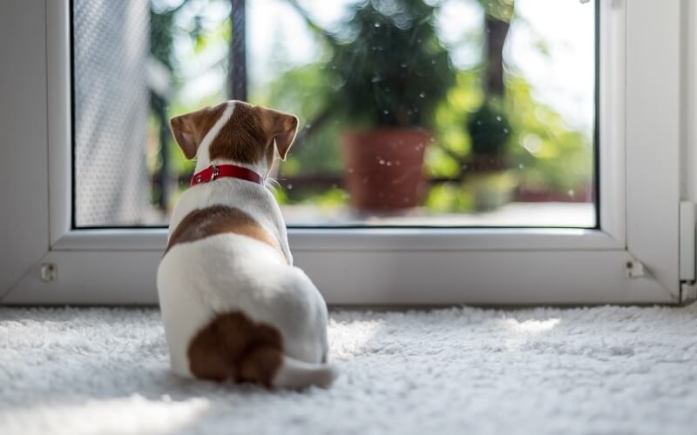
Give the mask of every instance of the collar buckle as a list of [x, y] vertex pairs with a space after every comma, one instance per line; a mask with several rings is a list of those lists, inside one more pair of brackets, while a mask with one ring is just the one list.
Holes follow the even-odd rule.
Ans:
[[210, 181], [213, 181], [218, 178], [219, 174], [220, 174], [220, 170], [219, 166], [215, 165], [211, 165], [212, 172], [211, 174]]

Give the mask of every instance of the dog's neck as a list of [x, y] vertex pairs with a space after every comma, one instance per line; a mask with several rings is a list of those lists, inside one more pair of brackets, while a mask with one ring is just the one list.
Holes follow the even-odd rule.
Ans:
[[212, 165], [234, 165], [252, 170], [259, 175], [266, 181], [268, 176], [269, 171], [267, 162], [258, 162], [253, 164], [237, 162], [238, 161], [223, 159], [218, 159], [210, 160], [206, 158], [199, 158], [196, 162], [194, 173], [197, 173]]

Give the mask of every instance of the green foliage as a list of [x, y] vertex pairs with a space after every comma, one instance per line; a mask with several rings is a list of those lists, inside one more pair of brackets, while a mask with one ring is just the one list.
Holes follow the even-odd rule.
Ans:
[[307, 202], [311, 204], [319, 206], [321, 208], [331, 209], [340, 206], [346, 205], [348, 201], [349, 196], [346, 190], [342, 189], [338, 187], [332, 187], [308, 201]]
[[377, 126], [422, 126], [428, 124], [433, 110], [452, 84], [454, 76], [448, 51], [437, 37], [434, 21], [434, 8], [421, 0], [371, 0], [359, 4], [355, 9], [352, 17], [345, 26], [351, 36], [350, 41], [335, 44], [331, 65], [338, 77], [337, 82], [341, 84], [335, 95], [335, 104], [344, 110], [349, 119]]
[[449, 183], [433, 186], [430, 190], [425, 201], [425, 205], [429, 210], [442, 213], [455, 211], [464, 212], [469, 212], [474, 210], [474, 196], [470, 189], [458, 184]]
[[512, 77], [507, 83], [507, 112], [513, 128], [511, 159], [518, 167], [521, 184], [526, 188], [557, 192], [566, 192], [590, 183], [593, 171], [593, 159], [592, 138], [568, 126], [560, 114], [548, 106], [533, 99], [531, 86], [521, 77]]
[[337, 207], [346, 206], [350, 197], [346, 190], [337, 186], [333, 186], [325, 189], [310, 188], [304, 189], [285, 189], [281, 187], [274, 188], [274, 195], [280, 205], [289, 204], [309, 205], [330, 211]]
[[471, 115], [467, 123], [467, 130], [470, 136], [472, 147], [472, 153], [476, 155], [487, 156], [503, 156], [506, 144], [511, 135], [511, 126], [504, 110], [499, 109], [495, 103], [488, 99], [478, 110]]
[[[268, 86], [263, 89], [255, 89], [251, 97], [253, 101], [298, 115], [302, 122], [315, 119], [327, 107], [329, 99], [333, 92], [331, 80], [332, 76], [327, 71], [326, 65], [322, 63], [313, 63], [289, 69], [281, 75]], [[294, 145], [287, 161], [282, 165], [281, 169], [284, 176], [292, 176], [301, 173], [325, 173], [340, 172], [342, 168], [337, 138], [340, 134], [342, 124], [337, 116], [333, 116], [316, 129], [313, 133]], [[305, 124], [300, 128], [312, 127]]]
[[[592, 139], [587, 134], [566, 124], [562, 116], [552, 108], [534, 98], [530, 84], [522, 77], [510, 76], [506, 83], [506, 99], [498, 109], [504, 113], [510, 125], [510, 135], [507, 140], [506, 154], [519, 185], [524, 189], [561, 193], [565, 194], [591, 182], [593, 167]], [[432, 210], [466, 212], [472, 211], [474, 202], [472, 181], [466, 162], [474, 152], [474, 141], [466, 128], [484, 102], [484, 94], [480, 85], [480, 77], [477, 70], [458, 72], [455, 84], [436, 110], [434, 132], [438, 146], [430, 147], [426, 159], [427, 173], [433, 177], [464, 177], [462, 185], [448, 184], [432, 187], [426, 201], [426, 207]]]
[[437, 146], [428, 147], [426, 158], [426, 167], [429, 174], [435, 177], [456, 177], [461, 173], [463, 161], [470, 155], [472, 146], [470, 137], [465, 127], [470, 113], [474, 112], [482, 103], [484, 96], [481, 86], [480, 76], [478, 70], [458, 71], [455, 81], [455, 86], [451, 87], [446, 96], [440, 103], [435, 111], [434, 124], [434, 132]]
[[484, 10], [485, 14], [499, 20], [509, 22], [511, 21], [514, 15], [514, 0], [478, 0]]
[[161, 62], [172, 70], [173, 34], [175, 11], [169, 10], [160, 12], [151, 7], [149, 10], [150, 14], [150, 51], [153, 57]]

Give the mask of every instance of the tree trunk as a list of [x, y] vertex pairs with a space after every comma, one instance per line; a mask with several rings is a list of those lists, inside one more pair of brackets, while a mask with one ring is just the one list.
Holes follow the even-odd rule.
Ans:
[[246, 101], [247, 97], [246, 51], [246, 15], [245, 0], [230, 0], [231, 8], [230, 16], [231, 28], [231, 38], [228, 56], [228, 65], [227, 92], [230, 99]]
[[485, 45], [484, 49], [485, 61], [485, 92], [487, 96], [503, 97], [505, 89], [504, 78], [503, 50], [505, 41], [509, 31], [510, 23], [486, 14], [485, 21]]

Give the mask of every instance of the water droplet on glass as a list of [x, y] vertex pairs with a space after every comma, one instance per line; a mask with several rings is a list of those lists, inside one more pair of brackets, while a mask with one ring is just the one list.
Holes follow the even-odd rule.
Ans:
[[407, 64], [406, 63], [402, 63], [400, 66], [402, 67], [400, 68], [406, 68], [407, 66]]
[[376, 23], [378, 22], [374, 23], [374, 27], [377, 28], [379, 28], [381, 26], [380, 23]]
[[381, 159], [380, 159], [378, 163], [381, 165], [384, 165], [385, 164], [385, 160]]
[[383, 113], [384, 114], [386, 115], [390, 113], [389, 112], [388, 110], [384, 110]]
[[524, 169], [524, 164], [520, 163], [518, 166], [519, 169]]
[[419, 95], [419, 97], [423, 99], [424, 97], [425, 99], [425, 93], [423, 92], [422, 91]]
[[386, 166], [390, 167], [391, 165], [392, 167], [392, 163], [391, 161], [387, 161], [386, 164]]
[[376, 75], [377, 76], [373, 76], [373, 78], [371, 80], [372, 83], [375, 83], [381, 81], [381, 78], [380, 77]]
[[568, 190], [567, 194], [569, 195], [567, 196], [573, 197], [575, 193], [574, 190], [570, 190], [572, 189]]
[[510, 131], [506, 128], [504, 129], [503, 130], [504, 133], [508, 133]]
[[292, 190], [293, 189], [293, 185], [289, 183], [288, 185], [287, 183], [287, 188], [288, 190]]
[[502, 120], [502, 117], [500, 116], [496, 116], [496, 120], [499, 122], [503, 121]]

